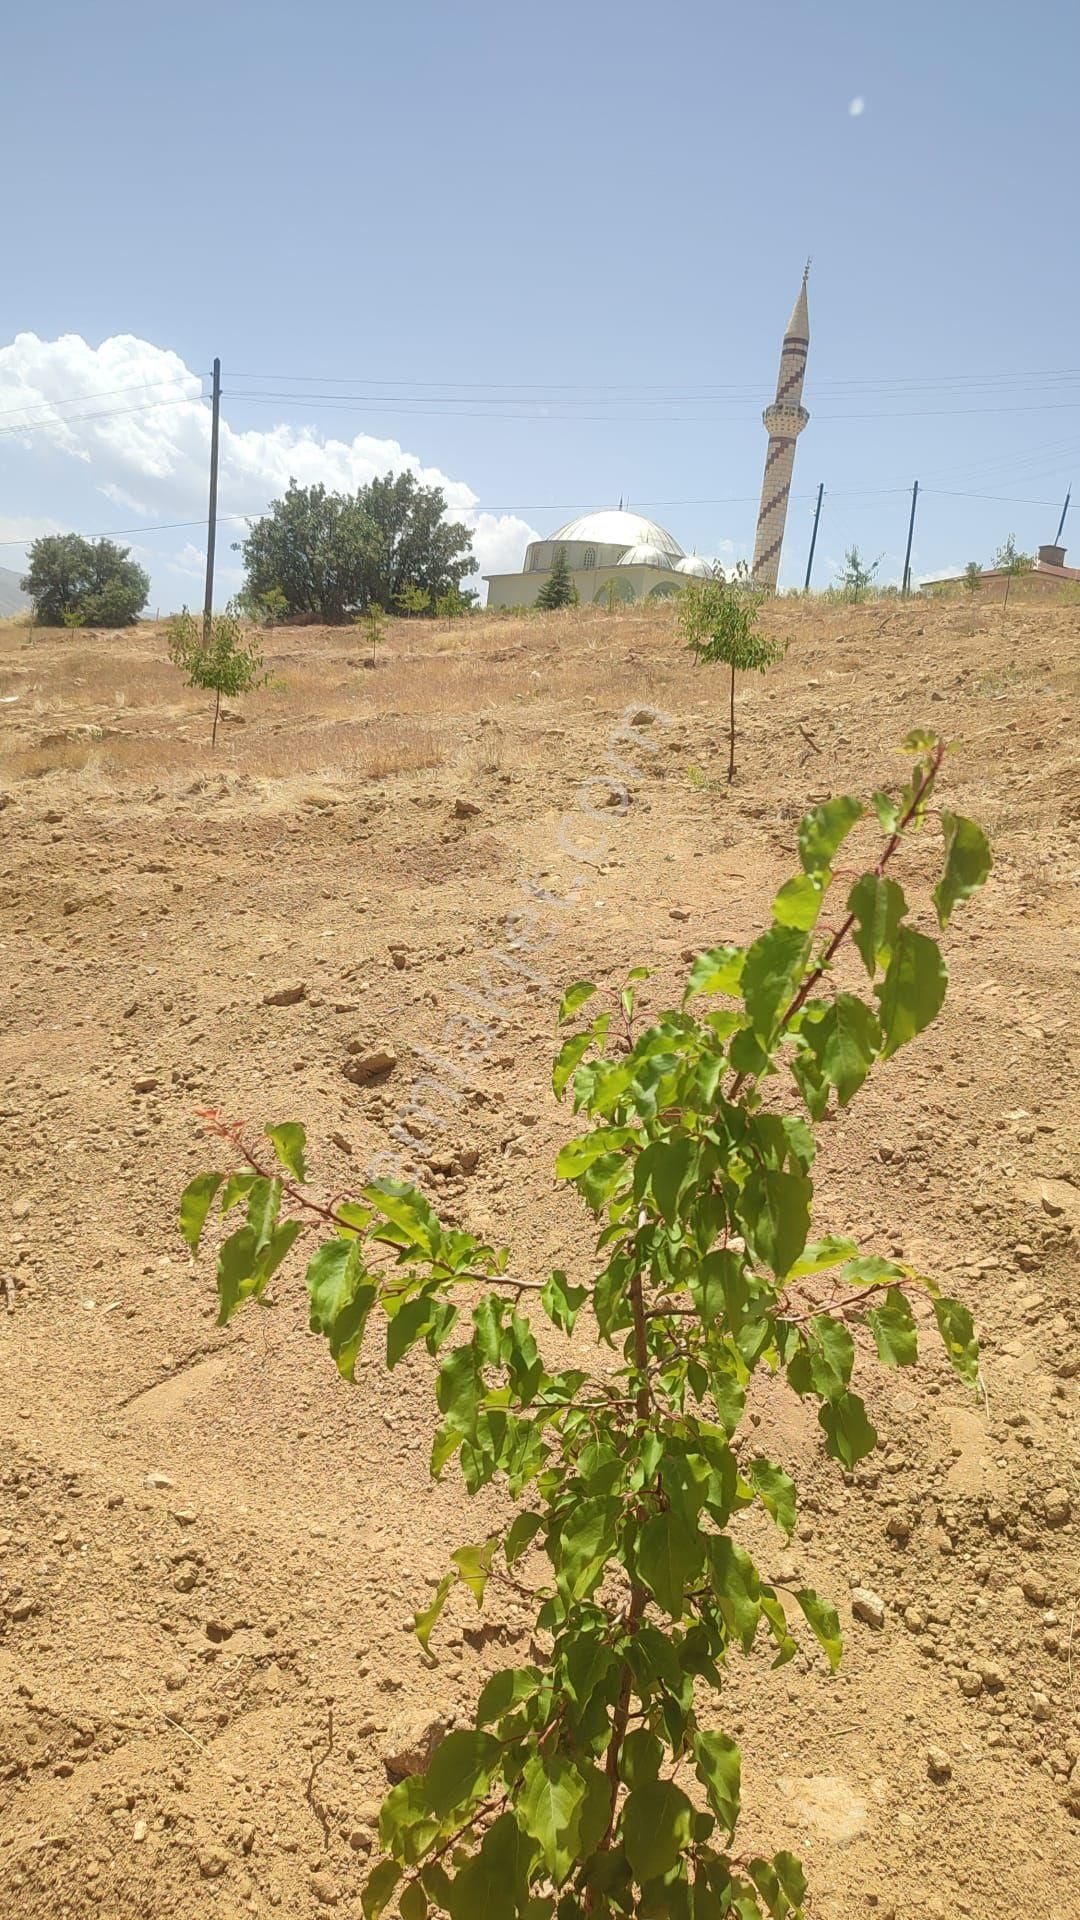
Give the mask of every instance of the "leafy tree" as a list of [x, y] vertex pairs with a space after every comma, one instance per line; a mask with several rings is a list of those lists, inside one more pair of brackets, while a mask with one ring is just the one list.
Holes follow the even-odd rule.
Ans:
[[539, 590], [535, 603], [537, 610], [549, 611], [577, 605], [579, 601], [578, 591], [567, 564], [566, 549], [561, 546], [556, 553], [550, 574]]
[[245, 586], [234, 598], [230, 604], [233, 611], [250, 621], [269, 628], [283, 623], [288, 618], [288, 607], [286, 597], [281, 588], [272, 587], [261, 596]]
[[363, 614], [356, 616], [357, 621], [363, 628], [372, 648], [371, 666], [375, 668], [377, 647], [384, 642], [386, 634], [384, 611], [373, 601], [368, 606]]
[[263, 685], [269, 676], [263, 672], [263, 656], [257, 636], [245, 630], [240, 617], [232, 611], [211, 618], [208, 626], [185, 609], [169, 622], [168, 648], [171, 661], [187, 675], [187, 684], [215, 693], [211, 745], [215, 747], [222, 695], [235, 698]]
[[861, 594], [872, 585], [880, 564], [880, 558], [869, 564], [864, 563], [855, 544], [845, 553], [845, 565], [841, 575], [841, 581], [845, 590], [857, 605]]
[[474, 568], [470, 531], [461, 523], [447, 520], [443, 490], [421, 485], [409, 472], [374, 480], [351, 496], [328, 492], [322, 484], [302, 489], [293, 479], [284, 498], [273, 503], [267, 515], [253, 524], [238, 547], [244, 558], [248, 590], [262, 598], [275, 587], [284, 594], [289, 615], [341, 623], [373, 601], [384, 607], [393, 605], [407, 584], [433, 597], [460, 583]]
[[691, 579], [678, 596], [677, 619], [689, 646], [699, 664], [726, 664], [729, 669], [729, 784], [735, 778], [735, 678], [738, 671], [763, 671], [783, 656], [784, 644], [757, 631], [756, 618], [764, 595], [749, 588], [742, 579], [729, 582], [720, 574], [711, 579]]
[[148, 599], [150, 583], [147, 573], [130, 558], [130, 550], [105, 539], [93, 542], [75, 534], [42, 536], [28, 548], [28, 569], [20, 584], [33, 601], [36, 623], [47, 626], [120, 627], [134, 623]]
[[448, 629], [452, 626], [453, 621], [466, 613], [475, 597], [471, 592], [467, 597], [457, 586], [451, 586], [436, 598], [434, 610], [438, 617], [444, 618]]
[[[908, 1263], [864, 1253], [838, 1233], [810, 1240], [815, 1124], [936, 1018], [947, 981], [938, 941], [911, 923], [904, 893], [887, 871], [928, 812], [944, 749], [929, 735], [908, 740], [918, 757], [900, 797], [834, 798], [815, 808], [798, 828], [801, 871], [778, 892], [769, 928], [749, 945], [706, 950], [694, 961], [680, 1007], [637, 1018], [644, 967], [595, 1018], [587, 980], [565, 994], [559, 1020], [584, 1020], [560, 1048], [552, 1081], [584, 1123], [556, 1158], [556, 1176], [577, 1191], [597, 1231], [592, 1277], [581, 1284], [441, 1222], [420, 1191], [386, 1179], [324, 1202], [309, 1185], [304, 1128], [294, 1121], [267, 1127], [268, 1145], [209, 1115], [238, 1169], [197, 1174], [181, 1199], [181, 1231], [194, 1253], [213, 1205], [234, 1218], [218, 1250], [219, 1325], [262, 1294], [305, 1229], [322, 1236], [306, 1267], [311, 1323], [350, 1382], [368, 1330], [384, 1329], [388, 1369], [422, 1343], [438, 1363], [434, 1477], [456, 1459], [470, 1495], [502, 1481], [515, 1517], [457, 1551], [413, 1626], [425, 1650], [451, 1593], [465, 1591], [480, 1606], [505, 1588], [536, 1606], [531, 1659], [487, 1679], [470, 1725], [445, 1735], [426, 1768], [393, 1786], [380, 1810], [380, 1859], [368, 1874], [362, 1912], [377, 1920], [393, 1899], [404, 1920], [445, 1913], [453, 1920], [797, 1920], [806, 1910], [803, 1868], [786, 1849], [767, 1857], [733, 1843], [741, 1802], [741, 1750], [714, 1719], [723, 1666], [765, 1639], [778, 1668], [810, 1637], [835, 1669], [843, 1651], [837, 1611], [813, 1588], [769, 1580], [745, 1547], [736, 1516], [757, 1506], [789, 1537], [797, 1521], [797, 1489], [783, 1462], [758, 1451], [747, 1411], [755, 1374], [782, 1381], [815, 1411], [825, 1450], [847, 1474], [878, 1444], [853, 1371], [914, 1364], [921, 1332], [936, 1330], [961, 1381], [977, 1384], [978, 1348], [969, 1311]], [[944, 866], [932, 898], [940, 926], [988, 875], [990, 851], [976, 824], [943, 808]], [[836, 852], [858, 820], [881, 829], [878, 857], [828, 911]], [[530, 1298], [563, 1335], [587, 1316], [603, 1347], [577, 1342], [571, 1365], [544, 1358], [522, 1304]], [[863, 994], [839, 985], [832, 961], [849, 943], [868, 978]], [[789, 1075], [806, 1118], [765, 1093], [778, 1071]]]
[[982, 565], [977, 561], [973, 560], [967, 563], [962, 577], [964, 585], [969, 594], [973, 595], [980, 591], [983, 577]]
[[1003, 609], [1007, 604], [1012, 580], [1021, 578], [1034, 568], [1034, 556], [1017, 550], [1014, 536], [1011, 532], [1006, 541], [997, 551], [994, 557], [994, 569], [1005, 575], [1005, 592], [1003, 598]]
[[431, 593], [412, 582], [406, 582], [396, 595], [396, 604], [404, 617], [417, 617], [427, 612], [431, 605]]

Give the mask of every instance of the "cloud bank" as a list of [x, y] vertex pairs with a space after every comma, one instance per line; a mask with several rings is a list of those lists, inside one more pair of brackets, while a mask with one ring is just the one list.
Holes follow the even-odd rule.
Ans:
[[[48, 341], [24, 332], [0, 349], [0, 456], [9, 468], [19, 453], [23, 474], [36, 468], [35, 489], [40, 494], [45, 474], [70, 460], [83, 470], [78, 496], [99, 494], [131, 520], [197, 519], [205, 510], [211, 412], [202, 397], [202, 381], [176, 353], [129, 334], [114, 335], [95, 347], [73, 333]], [[228, 422], [228, 396], [223, 400], [219, 457], [219, 510], [222, 516], [258, 516], [294, 477], [302, 486], [322, 482], [331, 490], [352, 491], [379, 475], [411, 471], [421, 483], [442, 487], [451, 513], [471, 527], [479, 573], [516, 569], [535, 530], [517, 516], [480, 512], [475, 491], [390, 440], [359, 433], [349, 441], [321, 434], [312, 427], [281, 423], [264, 430], [235, 428]], [[137, 554], [156, 574], [167, 599], [169, 581], [196, 575], [200, 549], [188, 541], [170, 551], [157, 542]], [[64, 522], [52, 502], [46, 516], [20, 515], [7, 537], [25, 539], [69, 523], [84, 531], [114, 523], [87, 507], [81, 521]], [[223, 590], [230, 592], [240, 576], [228, 557], [228, 525], [219, 538]], [[17, 568], [22, 557], [10, 546], [0, 549], [0, 562]]]

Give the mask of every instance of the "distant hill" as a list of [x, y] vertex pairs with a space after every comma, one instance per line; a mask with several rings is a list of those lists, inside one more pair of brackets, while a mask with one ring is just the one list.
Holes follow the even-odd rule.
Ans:
[[20, 612], [30, 606], [29, 598], [22, 591], [19, 584], [21, 575], [10, 570], [0, 567], [0, 617], [6, 617]]

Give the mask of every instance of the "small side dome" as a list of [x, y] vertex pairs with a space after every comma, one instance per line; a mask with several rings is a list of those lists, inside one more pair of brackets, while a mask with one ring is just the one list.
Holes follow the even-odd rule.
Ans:
[[713, 567], [705, 558], [692, 554], [684, 557], [675, 563], [674, 570], [682, 574], [700, 578], [713, 578]]
[[622, 566], [643, 565], [671, 570], [673, 566], [673, 557], [658, 546], [648, 541], [644, 541], [628, 548], [620, 557], [618, 564]]

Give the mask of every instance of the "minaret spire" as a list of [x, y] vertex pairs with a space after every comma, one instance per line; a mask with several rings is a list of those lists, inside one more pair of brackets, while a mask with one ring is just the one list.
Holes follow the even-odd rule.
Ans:
[[811, 262], [808, 257], [799, 293], [784, 333], [775, 399], [764, 411], [763, 420], [769, 436], [757, 526], [752, 571], [753, 583], [770, 591], [776, 589], [793, 466], [796, 439], [810, 418], [801, 401], [809, 342], [807, 285]]

